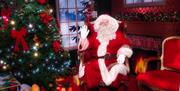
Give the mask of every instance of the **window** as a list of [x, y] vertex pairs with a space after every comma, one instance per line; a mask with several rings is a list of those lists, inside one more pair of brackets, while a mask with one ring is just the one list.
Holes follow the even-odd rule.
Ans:
[[89, 1], [87, 0], [57, 0], [58, 5], [57, 6], [57, 13], [58, 11], [57, 15], [60, 25], [60, 31], [62, 35], [62, 46], [66, 49], [70, 49], [68, 50], [75, 49], [77, 48], [77, 42], [78, 30], [80, 27], [80, 26], [84, 25], [84, 22], [85, 16], [83, 12], [84, 8], [85, 8], [83, 4], [83, 3]]
[[141, 6], [146, 5], [144, 6], [149, 5], [157, 5], [155, 4], [159, 5], [164, 3], [166, 1], [164, 0], [124, 0], [126, 6]]

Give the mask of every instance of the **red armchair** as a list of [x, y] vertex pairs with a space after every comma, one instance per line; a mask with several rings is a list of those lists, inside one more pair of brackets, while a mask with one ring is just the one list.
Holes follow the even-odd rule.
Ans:
[[142, 73], [137, 76], [137, 81], [138, 79], [139, 86], [145, 85], [145, 86], [149, 87], [154, 90], [172, 91], [180, 91], [180, 37], [176, 36], [172, 36], [165, 39], [162, 44], [162, 48], [161, 65], [161, 69], [159, 70], [150, 71], [143, 73]]

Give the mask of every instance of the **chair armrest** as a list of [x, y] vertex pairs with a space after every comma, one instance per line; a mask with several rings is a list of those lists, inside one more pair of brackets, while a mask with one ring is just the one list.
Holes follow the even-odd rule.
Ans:
[[[156, 57], [147, 57], [149, 58], [145, 58], [144, 61], [144, 71], [147, 72], [145, 71], [155, 70], [159, 70], [161, 66], [160, 62], [161, 64], [161, 62], [160, 58]], [[152, 67], [152, 65], [153, 65], [153, 66]], [[153, 68], [154, 67], [156, 68]]]

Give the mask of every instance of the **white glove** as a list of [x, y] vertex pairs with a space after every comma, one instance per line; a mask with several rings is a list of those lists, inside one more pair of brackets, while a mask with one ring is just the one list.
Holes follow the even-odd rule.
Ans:
[[123, 64], [125, 62], [125, 58], [126, 56], [122, 54], [119, 54], [117, 60], [117, 61], [119, 64]]
[[87, 37], [89, 33], [89, 31], [86, 25], [83, 25], [80, 29], [80, 38], [83, 39], [87, 38]]
[[79, 73], [78, 74], [79, 78], [83, 77], [84, 75], [85, 66], [82, 66], [82, 62], [80, 62], [79, 69]]

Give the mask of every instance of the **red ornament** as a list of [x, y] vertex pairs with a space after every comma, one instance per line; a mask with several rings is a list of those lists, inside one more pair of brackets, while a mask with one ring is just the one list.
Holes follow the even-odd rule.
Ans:
[[40, 4], [44, 4], [48, 1], [46, 0], [38, 0], [36, 1]]
[[3, 8], [1, 11], [1, 15], [3, 19], [5, 25], [8, 25], [10, 14], [10, 8]]
[[53, 44], [53, 49], [55, 53], [59, 52], [61, 48], [60, 43], [59, 41], [54, 41]]
[[51, 21], [52, 20], [52, 16], [48, 15], [47, 13], [43, 12], [44, 13], [40, 13], [40, 17], [41, 21], [45, 24], [48, 24], [50, 20]]
[[29, 48], [26, 41], [25, 41], [23, 37], [25, 37], [27, 32], [26, 33], [26, 29], [27, 28], [23, 27], [19, 30], [21, 31], [17, 31], [14, 29], [15, 30], [11, 30], [11, 37], [15, 39], [16, 40], [15, 45], [14, 51], [17, 52], [19, 51], [19, 46], [18, 48], [19, 43], [21, 43], [23, 47], [24, 50], [27, 51], [29, 50]]

